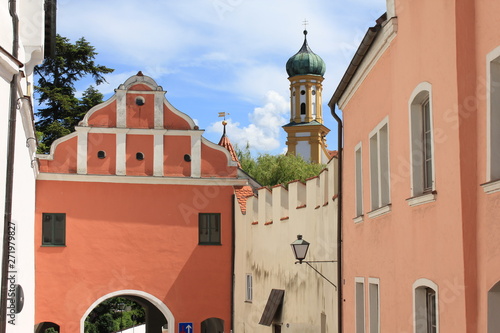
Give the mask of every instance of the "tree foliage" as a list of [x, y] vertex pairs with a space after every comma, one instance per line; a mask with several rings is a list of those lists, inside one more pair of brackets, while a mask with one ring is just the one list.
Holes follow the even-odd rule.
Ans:
[[236, 149], [237, 155], [242, 169], [258, 182], [261, 186], [273, 186], [279, 184], [286, 186], [290, 181], [298, 180], [303, 181], [311, 177], [317, 176], [325, 166], [321, 164], [315, 164], [304, 160], [301, 156], [289, 155], [279, 155], [261, 154], [255, 158], [251, 156], [248, 147], [244, 150]]
[[95, 308], [91, 312], [86, 319], [84, 329], [84, 333], [101, 333], [116, 332], [141, 324], [145, 323], [145, 312], [143, 307], [137, 303], [129, 299], [122, 297], [116, 297], [105, 300]]
[[74, 128], [90, 108], [103, 101], [103, 95], [96, 90], [92, 85], [85, 90], [80, 100], [75, 95], [76, 90], [75, 85], [78, 81], [88, 76], [92, 78], [97, 86], [105, 81], [104, 75], [114, 71], [110, 68], [96, 64], [94, 60], [97, 54], [94, 47], [82, 37], [73, 44], [68, 39], [57, 34], [55, 56], [45, 58], [43, 63], [35, 68], [38, 79], [35, 91], [41, 106], [35, 113], [37, 117], [36, 125], [37, 135], [40, 143], [39, 152], [48, 152], [53, 141], [74, 131]]

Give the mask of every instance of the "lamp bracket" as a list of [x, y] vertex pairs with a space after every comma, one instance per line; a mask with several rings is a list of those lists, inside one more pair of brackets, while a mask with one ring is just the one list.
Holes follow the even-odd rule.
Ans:
[[307, 264], [310, 267], [317, 273], [333, 286], [335, 287], [335, 290], [337, 290], [337, 286], [327, 278], [320, 272], [309, 263], [322, 262], [338, 262], [336, 261], [306, 261], [302, 260], [304, 261], [299, 261], [295, 262], [295, 264], [299, 263], [301, 264], [302, 262]]
[[337, 260], [333, 260], [319, 261], [309, 261], [304, 260], [300, 261], [296, 261], [295, 264], [300, 263], [298, 264], [305, 263], [333, 263], [338, 262]]

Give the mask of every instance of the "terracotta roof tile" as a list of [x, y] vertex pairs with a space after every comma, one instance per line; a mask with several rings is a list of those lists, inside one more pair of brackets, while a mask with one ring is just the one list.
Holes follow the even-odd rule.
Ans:
[[227, 149], [229, 152], [233, 161], [237, 162], [239, 168], [241, 168], [241, 165], [238, 158], [235, 150], [229, 139], [225, 133], [225, 130], [224, 133], [220, 140], [218, 144], [219, 145]]
[[245, 214], [246, 212], [246, 206], [247, 198], [253, 196], [254, 194], [252, 189], [250, 186], [246, 185], [247, 186], [240, 186], [234, 187], [235, 194], [242, 213]]
[[332, 158], [337, 157], [338, 153], [338, 151], [334, 150], [328, 150], [328, 152], [330, 156], [330, 158]]

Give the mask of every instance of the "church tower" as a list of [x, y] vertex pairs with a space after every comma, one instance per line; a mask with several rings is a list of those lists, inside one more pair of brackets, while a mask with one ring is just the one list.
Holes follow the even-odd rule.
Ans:
[[304, 42], [300, 50], [287, 61], [286, 65], [286, 69], [289, 76], [290, 86], [290, 97], [291, 107], [290, 122], [282, 127], [287, 133], [287, 140], [288, 154], [300, 155], [306, 160], [316, 163], [327, 163], [330, 158], [330, 154], [326, 148], [326, 141], [325, 137], [330, 130], [323, 125], [322, 104], [322, 83], [326, 67], [324, 61], [309, 48], [307, 41], [307, 30], [304, 30]]

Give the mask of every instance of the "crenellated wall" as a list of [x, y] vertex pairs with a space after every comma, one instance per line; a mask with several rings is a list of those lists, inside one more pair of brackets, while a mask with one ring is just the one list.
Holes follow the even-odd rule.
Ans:
[[[257, 195], [248, 197], [246, 201], [246, 214], [236, 208], [235, 217], [235, 288], [234, 299], [235, 305], [234, 332], [269, 332], [270, 327], [259, 324], [272, 289], [280, 289], [285, 291], [281, 314], [277, 313], [273, 323], [280, 324], [283, 332], [334, 332], [337, 328], [337, 289], [306, 264], [296, 264], [290, 245], [300, 233], [311, 244], [306, 259], [312, 261], [336, 260], [337, 236], [337, 159], [333, 158], [318, 176], [308, 179], [305, 183], [295, 181], [288, 184], [288, 189], [280, 185], [270, 188], [259, 188]], [[337, 263], [310, 263], [336, 286]], [[252, 301], [248, 300], [246, 292], [247, 275], [252, 275]]]

